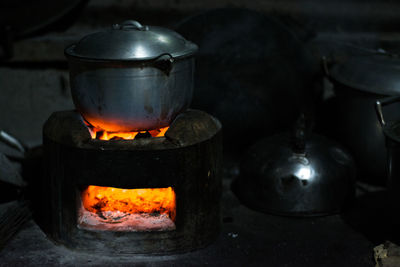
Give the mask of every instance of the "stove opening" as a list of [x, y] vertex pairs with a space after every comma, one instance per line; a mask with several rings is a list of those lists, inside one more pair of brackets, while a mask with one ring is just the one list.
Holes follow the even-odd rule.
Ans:
[[169, 126], [158, 129], [149, 130], [145, 131], [129, 132], [109, 132], [98, 129], [91, 126], [87, 124], [89, 131], [91, 135], [92, 139], [107, 140], [120, 140], [122, 139], [127, 140], [131, 140], [140, 138], [153, 137], [163, 137], [168, 129], [169, 129]]
[[81, 192], [81, 197], [80, 206], [78, 210], [78, 227], [90, 230], [117, 231], [169, 231], [175, 229], [176, 206], [176, 196], [173, 187], [163, 188], [131, 189], [127, 189], [89, 185], [86, 189]]

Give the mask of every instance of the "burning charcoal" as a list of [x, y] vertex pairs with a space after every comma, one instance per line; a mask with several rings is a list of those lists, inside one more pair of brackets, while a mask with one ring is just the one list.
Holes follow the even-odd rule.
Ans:
[[102, 137], [104, 133], [103, 131], [97, 131], [96, 134], [96, 139], [100, 139], [101, 135]]
[[[175, 229], [175, 193], [171, 187], [167, 188], [131, 189], [126, 189], [96, 186], [89, 186], [86, 190], [82, 192], [82, 204], [83, 209], [81, 215], [77, 220], [81, 222], [80, 226], [89, 229], [108, 229], [116, 231], [121, 231], [130, 229], [130, 231], [169, 230]], [[94, 214], [99, 218], [95, 219]], [[138, 225], [140, 221], [143, 225]]]
[[148, 214], [151, 216], [157, 217], [161, 215], [159, 211], [155, 211], [151, 213]]
[[140, 132], [136, 135], [135, 139], [146, 138], [152, 137], [152, 135], [147, 131], [144, 133]]
[[116, 136], [110, 139], [111, 140], [123, 140], [123, 138], [121, 137]]
[[130, 131], [132, 132], [110, 132], [104, 131], [94, 128], [88, 126], [88, 129], [91, 135], [92, 139], [105, 140], [131, 140], [135, 139], [138, 134], [140, 136], [137, 138], [150, 137], [163, 137], [169, 128], [169, 126], [158, 129], [151, 130], [144, 132]]
[[152, 137], [157, 137], [161, 132], [161, 130], [160, 129], [156, 129], [155, 130], [151, 130], [147, 131], [151, 134]]

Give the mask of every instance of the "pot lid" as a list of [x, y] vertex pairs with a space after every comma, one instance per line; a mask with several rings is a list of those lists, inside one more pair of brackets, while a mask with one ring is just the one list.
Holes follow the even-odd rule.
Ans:
[[67, 57], [70, 56], [90, 60], [119, 61], [139, 61], [155, 59], [163, 55], [169, 54], [174, 58], [186, 57], [194, 54], [198, 49], [197, 45], [187, 40], [177, 33], [171, 30], [165, 28], [153, 26], [148, 26], [142, 25], [136, 21], [130, 20], [122, 23], [113, 25], [111, 29], [104, 31], [91, 34], [84, 37], [77, 43], [66, 48], [65, 53]]
[[329, 71], [329, 76], [338, 82], [345, 85], [362, 91], [383, 95], [400, 95], [400, 59], [396, 56], [384, 53], [379, 54], [373, 54], [353, 56], [341, 63], [335, 64]]

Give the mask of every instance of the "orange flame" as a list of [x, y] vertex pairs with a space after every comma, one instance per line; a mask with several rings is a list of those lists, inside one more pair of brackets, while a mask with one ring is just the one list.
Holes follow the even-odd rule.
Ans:
[[90, 185], [82, 193], [82, 202], [85, 209], [94, 213], [106, 211], [119, 211], [132, 214], [135, 213], [150, 213], [166, 214], [175, 222], [176, 208], [176, 198], [175, 193], [172, 187], [164, 188], [134, 189], [125, 189], [109, 187], [96, 186]]
[[[132, 132], [110, 132], [104, 131], [94, 128], [89, 127], [89, 129], [92, 139], [108, 140], [115, 139], [133, 140], [139, 133], [146, 133], [146, 131]], [[168, 129], [169, 129], [169, 126], [158, 129], [148, 131], [152, 137], [163, 137]]]

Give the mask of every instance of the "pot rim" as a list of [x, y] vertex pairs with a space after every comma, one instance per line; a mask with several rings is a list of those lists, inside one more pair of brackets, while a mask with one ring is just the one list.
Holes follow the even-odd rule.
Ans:
[[[64, 54], [68, 60], [73, 60], [82, 62], [99, 63], [138, 63], [145, 64], [155, 62], [159, 58], [164, 55], [169, 54], [173, 60], [181, 60], [192, 57], [198, 52], [198, 46], [193, 43], [190, 43], [194, 45], [194, 49], [189, 50], [184, 54], [177, 55], [166, 53], [161, 54], [155, 57], [150, 57], [138, 59], [133, 59], [129, 58], [125, 59], [113, 59], [97, 58], [82, 56], [77, 54], [72, 51], [76, 46], [76, 44], [72, 44], [65, 48]], [[185, 52], [187, 51], [182, 51]]]
[[385, 95], [389, 96], [396, 95], [400, 95], [400, 89], [398, 85], [398, 78], [399, 72], [398, 63], [400, 63], [399, 59], [388, 54], [372, 54], [365, 56], [352, 56], [343, 62], [337, 62], [329, 69], [328, 74], [329, 79], [335, 82], [351, 88], [351, 89], [378, 95]]
[[186, 57], [191, 56], [198, 51], [198, 46], [192, 42], [186, 39], [178, 33], [170, 29], [157, 26], [149, 26], [140, 24], [138, 21], [128, 20], [120, 24], [115, 24], [109, 29], [89, 34], [85, 36], [76, 43], [68, 46], [64, 51], [66, 57], [74, 57], [86, 60], [111, 61], [123, 62], [128, 61], [145, 61], [159, 58], [164, 55], [169, 55], [171, 59]]

